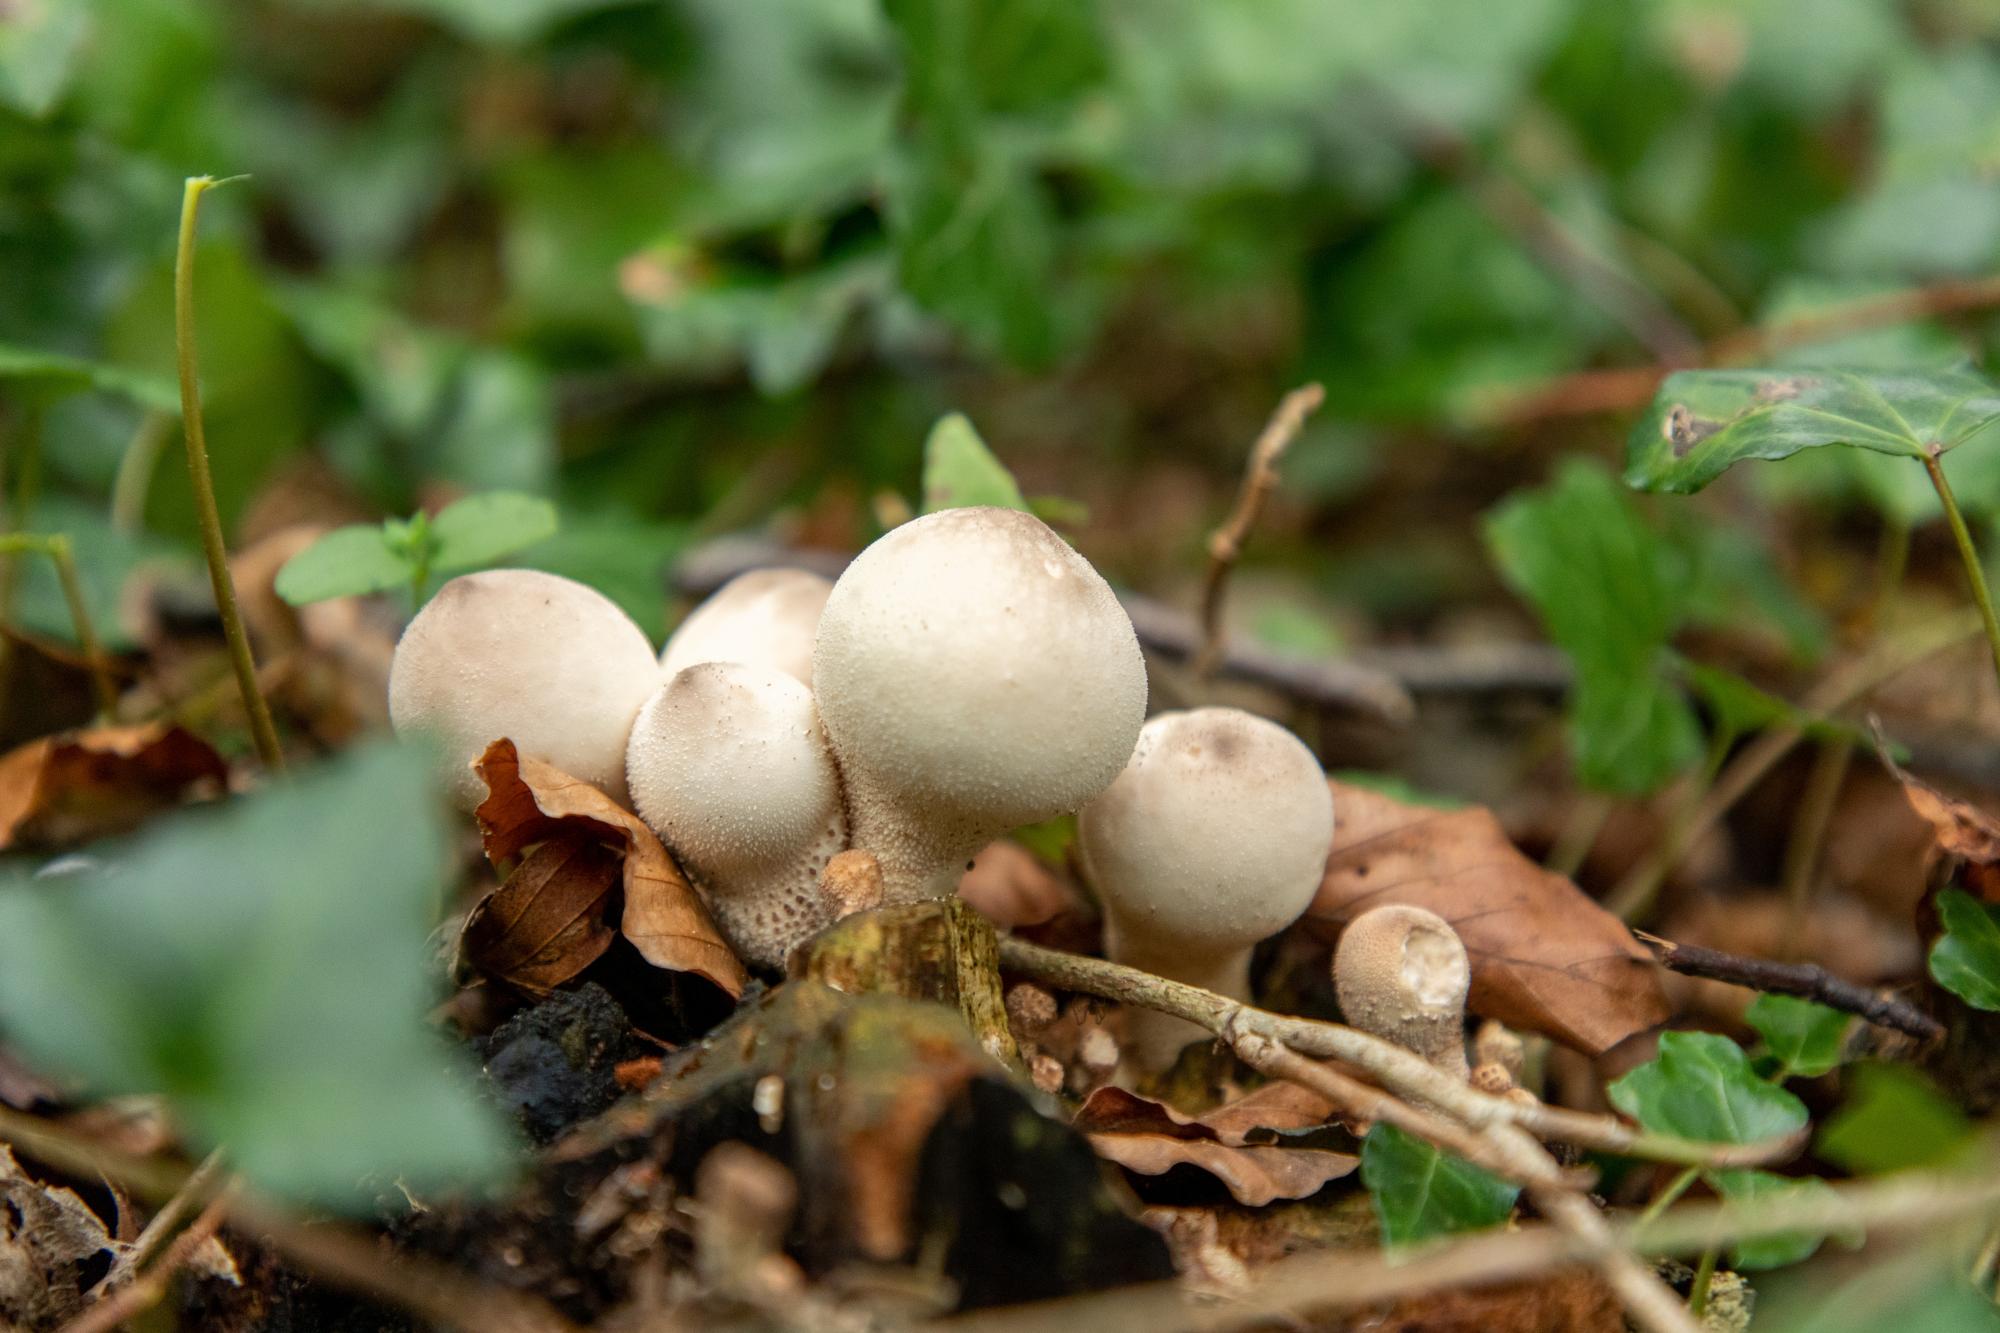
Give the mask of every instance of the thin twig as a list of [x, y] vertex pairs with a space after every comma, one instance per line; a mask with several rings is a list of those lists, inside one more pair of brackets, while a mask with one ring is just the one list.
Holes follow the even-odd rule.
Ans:
[[1545, 1141], [1563, 1142], [1618, 1154], [1685, 1165], [1746, 1166], [1781, 1160], [1798, 1151], [1798, 1135], [1749, 1145], [1719, 1145], [1653, 1134], [1609, 1116], [1585, 1114], [1530, 1099], [1494, 1097], [1446, 1074], [1404, 1048], [1344, 1025], [1277, 1014], [1235, 1001], [1213, 992], [1100, 959], [1050, 949], [1010, 936], [999, 943], [1002, 968], [1057, 987], [1175, 1015], [1216, 1034], [1254, 1032], [1309, 1058], [1339, 1060], [1359, 1068], [1397, 1096], [1426, 1104], [1477, 1131], [1496, 1125], [1514, 1125]]
[[115, 714], [118, 696], [112, 669], [97, 632], [76, 567], [72, 543], [65, 534], [40, 535], [20, 533], [0, 534], [0, 554], [41, 554], [53, 564], [84, 659], [88, 666], [99, 715], [108, 722]]
[[[1702, 348], [1695, 364], [1718, 366], [1745, 364], [1790, 348], [1884, 326], [2000, 306], [2000, 276], [1971, 280], [1952, 280], [1832, 305], [1810, 315], [1749, 327], [1712, 342]], [[1477, 424], [1491, 426], [1526, 423], [1551, 417], [1625, 411], [1645, 406], [1674, 365], [1671, 358], [1664, 365], [1579, 371], [1505, 394], [1480, 414]]]
[[175, 333], [184, 441], [205, 557], [231, 660], [257, 749], [267, 770], [282, 774], [285, 764], [272, 716], [257, 683], [255, 661], [241, 615], [227, 561], [227, 549], [212, 478], [201, 409], [194, 312], [194, 258], [200, 200], [205, 191], [222, 182], [203, 176], [186, 179], [175, 263]]
[[[1691, 845], [1710, 829], [1808, 733], [1803, 726], [1785, 725], [1768, 729], [1743, 749], [1719, 774], [1685, 824], [1675, 845], [1660, 844], [1606, 895], [1603, 905], [1626, 921], [1635, 921], [1650, 909], [1681, 848]], [[1900, 673], [1930, 657], [1966, 641], [1980, 631], [1981, 619], [1968, 611], [1935, 620], [1836, 669], [1804, 696], [1799, 711], [1809, 715], [1825, 716], [1846, 708]]]
[[1745, 957], [1701, 946], [1681, 944], [1637, 930], [1633, 933], [1652, 950], [1663, 966], [1680, 974], [1725, 982], [1763, 992], [1804, 998], [1929, 1042], [1943, 1036], [1943, 1025], [1907, 1002], [1836, 977], [1818, 965], [1788, 963]]
[[148, 1222], [127, 1252], [121, 1256], [106, 1279], [107, 1283], [114, 1283], [139, 1272], [168, 1240], [189, 1214], [203, 1207], [213, 1192], [223, 1168], [224, 1156], [220, 1148], [210, 1153]]
[[[1508, 1231], [1490, 1231], [1393, 1252], [1341, 1250], [1295, 1255], [1259, 1269], [1255, 1286], [1228, 1303], [1192, 1303], [1180, 1281], [1168, 1281], [960, 1315], [928, 1326], [932, 1333], [1054, 1333], [1059, 1329], [1088, 1328], [1094, 1333], [1215, 1333], [1273, 1323], [1300, 1314], [1360, 1309], [1438, 1290], [1524, 1280], [1574, 1264], [1590, 1254], [1589, 1244], [1550, 1225], [1527, 1224]], [[1624, 1221], [1609, 1224], [1613, 1241], [1630, 1252], [1648, 1254], [1697, 1254], [1712, 1246], [1862, 1226], [1877, 1232], [1934, 1227], [1991, 1210], [2000, 1202], [2000, 1172], [1988, 1171], [1910, 1172], [1862, 1183], [1741, 1200], [1684, 1204], [1643, 1226]]]
[[1300, 432], [1307, 417], [1324, 402], [1324, 388], [1315, 381], [1290, 391], [1280, 402], [1253, 445], [1232, 510], [1208, 540], [1209, 563], [1201, 601], [1202, 644], [1192, 663], [1197, 678], [1211, 679], [1227, 648], [1223, 615], [1229, 577], [1267, 498], [1279, 483], [1278, 462]]

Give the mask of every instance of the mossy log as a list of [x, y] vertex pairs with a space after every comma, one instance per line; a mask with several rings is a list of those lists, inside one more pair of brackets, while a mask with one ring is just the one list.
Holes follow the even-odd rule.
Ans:
[[1021, 1057], [1007, 1024], [998, 966], [997, 939], [992, 925], [962, 900], [953, 898], [873, 908], [847, 916], [801, 945], [792, 955], [787, 968], [792, 978], [813, 980], [848, 994], [878, 993], [941, 1003], [958, 1011], [983, 1049], [1006, 1065], [1018, 1069]]

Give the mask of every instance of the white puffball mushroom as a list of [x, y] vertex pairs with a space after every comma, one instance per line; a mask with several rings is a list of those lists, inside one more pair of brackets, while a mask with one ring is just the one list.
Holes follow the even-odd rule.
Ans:
[[1340, 936], [1332, 968], [1342, 1014], [1349, 1025], [1405, 1047], [1462, 1081], [1469, 1076], [1464, 1034], [1464, 1009], [1470, 982], [1469, 962], [1463, 943], [1447, 921], [1424, 908], [1390, 904], [1365, 911], [1349, 922]]
[[501, 569], [463, 575], [446, 582], [406, 628], [395, 650], [388, 679], [391, 723], [399, 734], [426, 733], [440, 746], [446, 781], [455, 799], [469, 809], [485, 798], [485, 788], [470, 766], [495, 739], [511, 738], [521, 756], [545, 761], [622, 802], [626, 799], [624, 751], [633, 719], [659, 683], [659, 667], [647, 637], [615, 603], [584, 584], [537, 570]]
[[1083, 557], [1034, 516], [1005, 508], [973, 507], [938, 511], [893, 529], [862, 552], [837, 581], [821, 617], [814, 662], [815, 694], [846, 787], [853, 845], [877, 855], [889, 904], [950, 897], [972, 854], [1009, 829], [1073, 810], [1109, 785], [1129, 756], [1143, 720], [1147, 680], [1136, 634], [1112, 590]]
[[[1310, 750], [1286, 729], [1233, 707], [1161, 713], [1146, 724], [1127, 766], [1109, 788], [1080, 811], [1078, 841], [1083, 863], [1105, 911], [1107, 955], [1114, 960], [1247, 1002], [1252, 948], [1292, 924], [1307, 908], [1321, 882], [1333, 835], [1334, 805], [1323, 771]], [[1148, 1010], [1127, 1010], [1127, 1052], [1135, 1069], [1155, 1073], [1171, 1064], [1181, 1047], [1208, 1034], [1193, 1024]]]
[[847, 825], [838, 774], [825, 742], [810, 689], [780, 670], [731, 662], [699, 663], [678, 673], [647, 702], [632, 729], [626, 764], [636, 811], [668, 844], [706, 895], [719, 926], [745, 961], [767, 966], [781, 965], [792, 946], [831, 922], [834, 914], [819, 892], [821, 871], [846, 844]]
[[670, 636], [659, 659], [664, 680], [699, 662], [730, 661], [780, 670], [811, 686], [814, 644], [819, 618], [833, 585], [821, 575], [806, 570], [777, 568], [753, 570], [736, 576], [696, 607]]

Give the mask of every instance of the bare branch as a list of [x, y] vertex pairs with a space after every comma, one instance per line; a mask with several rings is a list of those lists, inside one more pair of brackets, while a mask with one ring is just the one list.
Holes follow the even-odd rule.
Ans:
[[1635, 935], [1653, 951], [1663, 966], [1681, 974], [1721, 981], [1767, 993], [1802, 997], [1926, 1041], [1940, 1038], [1945, 1030], [1939, 1022], [1907, 1002], [1836, 977], [1817, 964], [1793, 964], [1740, 956], [1700, 946], [1685, 945], [1640, 931]]

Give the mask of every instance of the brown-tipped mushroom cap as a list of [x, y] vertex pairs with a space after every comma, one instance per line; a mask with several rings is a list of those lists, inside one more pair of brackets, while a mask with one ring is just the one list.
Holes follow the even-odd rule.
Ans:
[[742, 957], [759, 965], [778, 966], [792, 946], [833, 918], [819, 892], [819, 874], [845, 843], [847, 828], [837, 773], [821, 731], [810, 690], [780, 670], [713, 661], [684, 669], [647, 701], [632, 729], [626, 764], [636, 810], [673, 850], [706, 894], [721, 928]]
[[1468, 1075], [1464, 1036], [1464, 1007], [1470, 980], [1469, 962], [1462, 942], [1446, 920], [1432, 912], [1413, 906], [1392, 905], [1371, 909], [1354, 918], [1342, 931], [1332, 968], [1342, 1014], [1350, 1025], [1413, 1050], [1434, 1065], [1463, 1079]]
[[814, 644], [819, 618], [833, 585], [821, 575], [800, 569], [759, 569], [736, 576], [694, 609], [670, 636], [659, 659], [665, 680], [687, 667], [708, 661], [731, 661], [783, 671], [811, 687]]
[[1081, 556], [1038, 519], [1012, 510], [980, 507], [942, 510], [897, 527], [861, 553], [838, 580], [822, 614], [814, 662], [815, 693], [847, 790], [854, 844], [878, 856], [889, 903], [950, 896], [970, 856], [1006, 830], [1074, 809], [1109, 784], [1129, 757], [1144, 716], [1145, 669], [1132, 626], [1109, 586]]
[[[1303, 913], [1321, 881], [1333, 834], [1334, 812], [1330, 789], [1312, 752], [1283, 727], [1235, 708], [1206, 708], [1161, 714], [1146, 724], [1129, 762], [1112, 785], [1079, 812], [1079, 849], [1106, 913], [1108, 951], [1113, 959], [1248, 1000], [1250, 953], [1255, 944], [1285, 929]], [[1152, 1069], [1168, 1063], [1179, 1046], [1203, 1035], [1192, 1024], [1135, 1013], [1127, 1027], [1136, 1065]]]
[[493, 740], [509, 737], [523, 757], [540, 759], [622, 801], [626, 798], [623, 755], [634, 716], [659, 683], [658, 663], [644, 634], [612, 601], [582, 584], [537, 570], [501, 569], [459, 576], [447, 582], [409, 624], [396, 648], [389, 677], [389, 714], [398, 733], [427, 733], [441, 748], [444, 778], [458, 802], [470, 808], [486, 795], [470, 766]]

